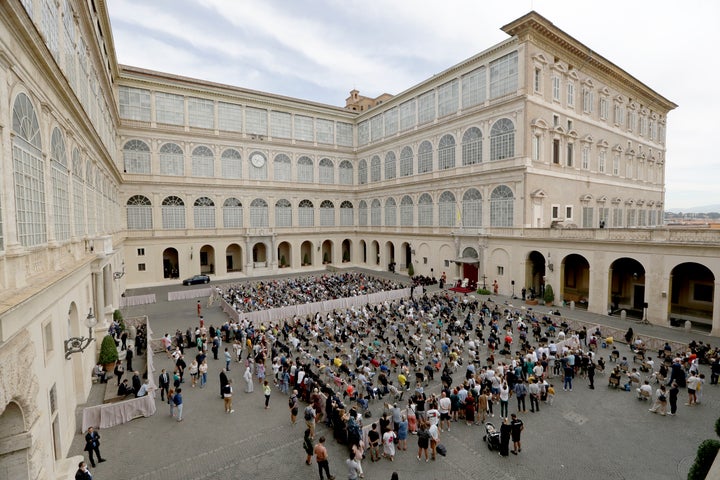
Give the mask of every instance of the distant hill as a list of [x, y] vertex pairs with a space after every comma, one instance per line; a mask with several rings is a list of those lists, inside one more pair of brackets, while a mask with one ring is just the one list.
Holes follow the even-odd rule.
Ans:
[[684, 208], [672, 208], [665, 210], [673, 213], [703, 213], [720, 212], [720, 204], [713, 204], [715, 205], [710, 205], [694, 207]]

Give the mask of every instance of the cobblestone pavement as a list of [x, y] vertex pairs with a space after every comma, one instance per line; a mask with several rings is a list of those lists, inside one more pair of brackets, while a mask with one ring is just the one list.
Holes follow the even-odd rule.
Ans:
[[[705, 385], [702, 406], [685, 407], [686, 392], [680, 391], [678, 415], [664, 417], [648, 412], [649, 404], [636, 399], [633, 393], [607, 389], [607, 374], [596, 376], [596, 390], [590, 390], [584, 379], [576, 379], [573, 392], [564, 392], [559, 378], [549, 380], [556, 385], [557, 396], [553, 405], [541, 404], [541, 412], [519, 414], [525, 424], [520, 455], [502, 458], [483, 441], [484, 427], [453, 423], [450, 431], [441, 433], [441, 442], [447, 446], [448, 456], [429, 463], [416, 461], [416, 436], [408, 438], [408, 451], [398, 451], [395, 461], [363, 462], [366, 479], [389, 479], [393, 471], [398, 471], [400, 479], [538, 479], [685, 479], [701, 440], [716, 437], [712, 427], [720, 412], [720, 387]], [[291, 426], [286, 397], [276, 390], [272, 394], [269, 411], [264, 409], [261, 389], [256, 385], [254, 393], [244, 393], [241, 364], [232, 363], [230, 375], [235, 386], [234, 414], [225, 414], [218, 386], [218, 373], [224, 364], [222, 360], [214, 361], [210, 355], [209, 385], [204, 389], [183, 385], [185, 403], [184, 422], [177, 422], [169, 416], [169, 407], [157, 398], [158, 412], [154, 416], [102, 431], [102, 454], [109, 460], [92, 471], [96, 480], [150, 479], [154, 480], [247, 479], [318, 479], [317, 465], [305, 466], [302, 447], [303, 421]], [[167, 292], [190, 288], [177, 285], [142, 290], [158, 293], [158, 304], [124, 309], [124, 316], [148, 315], [155, 337], [197, 324], [196, 300], [166, 302]], [[620, 319], [566, 310], [566, 316], [614, 326], [632, 326], [636, 333], [681, 341], [692, 338], [717, 343], [718, 339], [699, 333], [664, 327], [640, 325], [633, 321], [620, 324]], [[339, 479], [346, 477], [345, 459], [348, 449], [333, 442], [331, 432], [321, 425], [315, 436], [327, 435], [331, 473]], [[217, 306], [207, 308], [202, 303], [206, 324], [221, 325], [226, 318]], [[84, 443], [78, 432], [71, 448], [71, 455], [81, 455]], [[172, 363], [162, 355], [156, 357], [156, 368], [170, 368]], [[374, 420], [382, 413], [382, 403], [371, 404]], [[102, 397], [96, 393], [102, 386], [94, 385], [89, 404]], [[510, 413], [516, 412], [516, 402], [510, 398]], [[498, 427], [501, 419], [497, 416], [489, 419]], [[709, 368], [700, 367], [709, 380]], [[464, 372], [455, 374], [458, 381]], [[435, 384], [430, 391], [439, 391]]]

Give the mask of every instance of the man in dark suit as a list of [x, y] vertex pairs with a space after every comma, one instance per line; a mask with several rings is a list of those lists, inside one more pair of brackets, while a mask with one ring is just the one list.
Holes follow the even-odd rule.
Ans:
[[[162, 369], [161, 373], [159, 377], [159, 382], [158, 382], [161, 393], [161, 401], [165, 401], [165, 397], [168, 393], [170, 382], [170, 378], [165, 369]], [[168, 395], [168, 404], [170, 400]]]
[[78, 466], [78, 470], [75, 475], [75, 480], [92, 480], [92, 476], [88, 470], [86, 465], [85, 462], [80, 462]]
[[134, 392], [136, 396], [139, 391], [141, 386], [142, 386], [142, 382], [140, 378], [139, 373], [138, 371], [135, 371], [132, 378], [132, 384], [133, 392]]
[[85, 436], [86, 444], [84, 450], [88, 452], [91, 465], [94, 467], [96, 466], [93, 456], [93, 451], [98, 459], [99, 463], [103, 462], [107, 459], [103, 459], [99, 451], [100, 437], [98, 433], [94, 431], [94, 427], [90, 426]]

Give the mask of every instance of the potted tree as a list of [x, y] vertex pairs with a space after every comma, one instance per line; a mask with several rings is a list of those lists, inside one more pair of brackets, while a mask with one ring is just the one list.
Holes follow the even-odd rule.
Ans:
[[324, 252], [323, 255], [323, 264], [328, 264], [329, 262], [329, 257], [328, 252]]
[[415, 272], [414, 271], [414, 267], [411, 261], [408, 266], [408, 273], [409, 277], [413, 277]]
[[310, 265], [309, 256], [306, 252], [303, 257], [303, 266]]
[[118, 359], [118, 353], [116, 344], [114, 338], [110, 335], [106, 335], [102, 341], [98, 361], [99, 364], [103, 365], [105, 372], [113, 372], [116, 363]]
[[280, 268], [283, 268], [287, 267], [286, 259], [284, 255], [281, 255], [280, 260]]
[[346, 252], [343, 252], [343, 256], [342, 261], [344, 263], [346, 263], [350, 261], [350, 255], [348, 251], [344, 251]]
[[545, 287], [544, 293], [544, 297], [545, 305], [548, 306], [552, 306], [554, 301], [554, 293], [551, 285], [547, 284]]

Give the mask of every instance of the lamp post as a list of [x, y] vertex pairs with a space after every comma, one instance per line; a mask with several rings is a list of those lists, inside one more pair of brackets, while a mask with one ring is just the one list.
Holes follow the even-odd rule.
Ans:
[[92, 306], [85, 320], [85, 323], [88, 328], [88, 337], [71, 337], [64, 341], [65, 358], [69, 360], [70, 355], [74, 353], [82, 352], [89, 346], [91, 342], [95, 340], [92, 335], [93, 329], [97, 325], [97, 320], [92, 311]]

